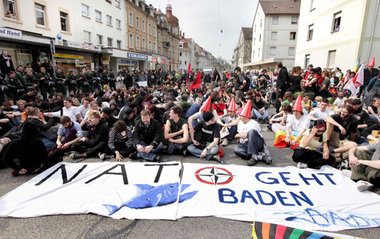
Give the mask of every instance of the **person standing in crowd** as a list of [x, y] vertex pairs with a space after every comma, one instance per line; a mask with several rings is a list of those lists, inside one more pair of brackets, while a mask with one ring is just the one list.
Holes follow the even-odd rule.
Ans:
[[288, 84], [289, 79], [288, 72], [286, 68], [287, 67], [284, 67], [282, 63], [279, 63], [276, 67], [278, 72], [279, 72], [277, 79], [276, 87], [277, 91], [276, 96], [276, 105], [275, 103], [276, 108], [276, 112], [278, 112], [281, 105], [281, 102], [284, 95], [288, 88], [289, 82]]
[[12, 57], [10, 56], [6, 50], [3, 50], [0, 56], [0, 68], [1, 72], [4, 76], [8, 74], [11, 71], [15, 71], [15, 69], [13, 65]]

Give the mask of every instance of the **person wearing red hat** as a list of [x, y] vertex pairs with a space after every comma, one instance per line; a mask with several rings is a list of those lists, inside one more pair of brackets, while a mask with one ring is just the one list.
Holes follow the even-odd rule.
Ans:
[[[379, 70], [376, 68], [374, 68], [375, 64], [375, 58], [373, 57], [368, 65], [369, 66], [364, 69], [364, 87], [367, 87], [372, 79], [378, 76], [379, 74]], [[367, 89], [368, 92], [371, 89]]]
[[240, 114], [240, 119], [237, 128], [238, 133], [234, 137], [239, 139], [240, 143], [236, 145], [234, 149], [234, 153], [244, 159], [248, 160], [248, 166], [252, 166], [256, 164], [260, 158], [259, 159], [259, 155], [269, 165], [272, 161], [269, 151], [264, 141], [261, 130], [260, 125], [256, 121], [251, 119], [251, 100], [249, 100], [242, 110]]
[[193, 143], [187, 147], [188, 151], [195, 156], [200, 158], [204, 158], [207, 160], [213, 160], [221, 162], [221, 158], [217, 155], [219, 148], [218, 144], [219, 144], [221, 126], [216, 122], [215, 116], [209, 111], [203, 112], [203, 120], [197, 124], [194, 128], [194, 132], [191, 137]]
[[236, 126], [239, 120], [237, 116], [236, 111], [237, 110], [235, 102], [235, 98], [232, 98], [231, 102], [227, 110], [227, 114], [224, 115], [220, 117], [217, 121], [222, 127], [221, 134], [222, 139], [224, 134], [224, 138], [221, 144], [221, 146], [226, 147], [229, 143], [229, 142], [233, 140], [237, 132], [237, 126]]

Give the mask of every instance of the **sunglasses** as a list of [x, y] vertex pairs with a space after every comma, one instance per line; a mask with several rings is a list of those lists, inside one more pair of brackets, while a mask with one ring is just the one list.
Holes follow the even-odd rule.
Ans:
[[95, 121], [95, 119], [88, 119], [89, 122], [91, 122]]

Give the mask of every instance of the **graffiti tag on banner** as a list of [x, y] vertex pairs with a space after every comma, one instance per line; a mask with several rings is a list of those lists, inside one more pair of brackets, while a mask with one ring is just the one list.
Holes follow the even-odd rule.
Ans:
[[327, 166], [319, 170], [306, 169], [300, 170], [294, 167], [278, 168], [266, 168], [231, 165], [217, 165], [184, 163], [182, 181], [179, 177], [182, 164], [178, 162], [152, 163], [119, 163], [108, 162], [104, 163], [59, 163], [0, 198], [0, 217], [31, 217], [62, 214], [80, 214], [93, 213], [118, 219], [122, 218], [133, 219], [166, 219], [173, 220], [183, 217], [212, 216], [227, 218], [236, 220], [268, 222], [306, 230], [316, 230], [333, 231], [380, 226], [380, 196], [370, 192], [358, 192], [353, 182], [336, 169]]
[[355, 188], [355, 183], [343, 175], [339, 170], [326, 166], [319, 170], [308, 169], [302, 170], [295, 167], [275, 168], [248, 167], [233, 165], [218, 165], [212, 166], [201, 164], [184, 163], [184, 171], [182, 183], [191, 185], [192, 190], [196, 190], [197, 194], [190, 200], [179, 204], [178, 217], [213, 216], [246, 221], [259, 221], [279, 224], [307, 230], [316, 230], [333, 231], [380, 226], [380, 196], [371, 192], [360, 192]]

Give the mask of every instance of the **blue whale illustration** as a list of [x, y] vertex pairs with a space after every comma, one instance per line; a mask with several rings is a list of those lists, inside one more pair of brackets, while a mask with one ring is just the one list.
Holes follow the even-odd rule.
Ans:
[[[154, 187], [147, 184], [138, 184], [134, 185], [138, 188], [138, 195], [120, 206], [105, 204], [103, 204], [109, 212], [109, 216], [117, 212], [123, 207], [127, 207], [135, 209], [141, 209], [154, 207], [167, 205], [176, 202], [177, 200], [179, 189], [179, 183], [170, 183]], [[179, 196], [179, 203], [190, 199], [194, 197], [198, 191], [192, 191]], [[181, 193], [191, 185], [189, 184], [182, 184]]]

